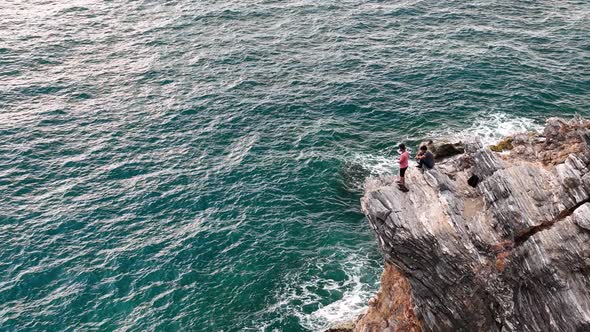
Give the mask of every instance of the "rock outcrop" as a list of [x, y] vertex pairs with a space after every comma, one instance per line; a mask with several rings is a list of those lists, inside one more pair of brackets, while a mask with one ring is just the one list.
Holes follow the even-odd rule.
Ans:
[[397, 268], [390, 264], [386, 263], [381, 280], [381, 288], [378, 294], [368, 302], [371, 309], [361, 316], [354, 326], [358, 332], [382, 331], [387, 332], [401, 331], [414, 332], [418, 332], [422, 330], [420, 321], [418, 320], [414, 311], [413, 301], [411, 295], [411, 288], [407, 278], [404, 277]]
[[381, 291], [362, 318], [356, 323], [356, 331], [534, 331], [590, 331], [590, 122], [580, 119], [568, 120], [548, 119], [546, 130], [541, 134], [524, 133], [512, 136], [510, 152], [496, 153], [478, 143], [465, 143], [465, 152], [438, 163], [436, 167], [423, 173], [412, 167], [405, 176], [410, 192], [399, 191], [392, 178], [368, 179], [361, 204], [377, 237], [386, 262]]
[[444, 140], [440, 141], [436, 141], [429, 140], [431, 141], [423, 142], [418, 146], [426, 146], [433, 154], [435, 159], [438, 160], [456, 155], [461, 154], [465, 152], [465, 147], [462, 142], [452, 143], [448, 141]]

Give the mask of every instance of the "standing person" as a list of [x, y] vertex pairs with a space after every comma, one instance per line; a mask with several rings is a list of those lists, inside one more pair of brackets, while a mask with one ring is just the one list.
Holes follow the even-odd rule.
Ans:
[[402, 186], [405, 186], [405, 173], [408, 167], [409, 161], [409, 153], [406, 149], [405, 144], [401, 143], [398, 147], [401, 154], [399, 161], [400, 166], [399, 173], [399, 178], [397, 182], [399, 184]]
[[435, 163], [434, 159], [434, 155], [429, 151], [426, 145], [422, 145], [420, 148], [420, 152], [417, 154], [416, 158], [418, 161], [418, 168], [423, 168], [423, 166], [426, 166], [427, 170], [433, 168]]

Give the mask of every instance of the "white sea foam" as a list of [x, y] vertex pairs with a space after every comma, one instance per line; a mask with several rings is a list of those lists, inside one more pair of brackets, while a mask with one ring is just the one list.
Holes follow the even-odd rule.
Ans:
[[[337, 323], [357, 317], [366, 307], [366, 303], [376, 290], [378, 279], [373, 283], [368, 283], [362, 277], [368, 275], [372, 276], [378, 271], [372, 271], [370, 259], [353, 253], [349, 255], [344, 264], [337, 269], [343, 271], [346, 276], [343, 280], [335, 280], [324, 277], [316, 277], [305, 280], [303, 275], [291, 276], [286, 284], [287, 289], [283, 290], [278, 303], [267, 309], [271, 311], [277, 311], [297, 317], [301, 326], [309, 331], [322, 331]], [[332, 292], [343, 291], [339, 299], [324, 306], [318, 305], [325, 301], [325, 291]], [[322, 263], [316, 263], [321, 270], [327, 270], [335, 268], [328, 262], [324, 262], [329, 265]], [[308, 307], [320, 307], [310, 314]]]
[[366, 304], [372, 293], [368, 292], [366, 286], [365, 288], [360, 279], [360, 275], [352, 275], [352, 289], [344, 293], [343, 298], [319, 309], [312, 313], [312, 314], [301, 317], [302, 325], [312, 330], [319, 328], [324, 328], [339, 322], [355, 318], [366, 308]]
[[381, 155], [367, 154], [356, 154], [351, 158], [351, 162], [360, 165], [364, 169], [368, 171], [370, 175], [376, 176], [374, 175], [392, 174], [398, 165], [398, 161], [397, 157]]
[[356, 153], [351, 156], [346, 158], [343, 168], [343, 175], [346, 186], [354, 190], [363, 190], [366, 178], [371, 177], [376, 177], [386, 175], [391, 175], [396, 173], [399, 167], [398, 161], [397, 157], [390, 156], [385, 152], [382, 154], [364, 154]]
[[437, 130], [429, 134], [433, 137], [448, 137], [449, 139], [464, 140], [471, 140], [475, 138], [479, 139], [485, 145], [495, 144], [501, 139], [507, 136], [517, 133], [534, 131], [538, 132], [542, 130], [543, 126], [532, 119], [523, 117], [514, 116], [504, 113], [489, 113], [481, 116], [470, 126], [455, 133], [448, 133], [448, 131]]

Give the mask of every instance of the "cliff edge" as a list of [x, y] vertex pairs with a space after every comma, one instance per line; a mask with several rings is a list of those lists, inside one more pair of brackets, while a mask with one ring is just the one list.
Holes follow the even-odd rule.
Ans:
[[495, 152], [477, 142], [466, 143], [464, 153], [442, 160], [434, 169], [423, 172], [412, 167], [405, 176], [410, 192], [399, 191], [392, 178], [375, 178], [367, 180], [365, 193], [361, 203], [370, 225], [375, 233], [386, 262], [380, 292], [370, 301], [368, 311], [356, 322], [355, 331], [590, 331], [590, 121], [578, 118], [567, 120], [550, 118], [542, 134], [522, 133], [509, 138], [493, 150], [511, 149], [504, 152]]

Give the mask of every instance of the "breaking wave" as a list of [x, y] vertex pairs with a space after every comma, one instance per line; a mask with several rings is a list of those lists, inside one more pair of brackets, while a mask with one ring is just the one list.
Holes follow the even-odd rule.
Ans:
[[520, 117], [503, 113], [490, 113], [479, 116], [470, 126], [449, 135], [448, 132], [444, 133], [439, 130], [430, 134], [433, 137], [443, 137], [447, 136], [452, 140], [459, 140], [463, 141], [478, 138], [485, 145], [490, 145], [495, 144], [501, 139], [512, 134], [522, 132], [538, 132], [542, 130], [543, 126], [532, 118]]

